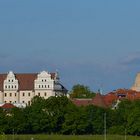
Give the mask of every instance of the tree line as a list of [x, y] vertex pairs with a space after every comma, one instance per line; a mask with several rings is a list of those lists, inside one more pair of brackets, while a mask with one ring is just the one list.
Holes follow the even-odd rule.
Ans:
[[106, 128], [107, 134], [119, 134], [140, 135], [140, 100], [133, 101], [125, 100], [121, 101], [121, 102], [116, 110], [112, 110], [111, 108], [103, 108], [92, 105], [84, 106], [76, 106], [70, 99], [65, 96], [55, 97], [51, 97], [47, 99], [37, 96], [32, 99], [32, 104], [24, 108], [13, 108], [10, 110], [5, 110], [0, 107], [0, 133], [11, 134], [36, 134], [40, 133], [47, 134], [59, 134], [72, 135], [95, 134], [104, 134], [104, 115], [106, 112]]
[[65, 96], [60, 97], [51, 97], [45, 100], [44, 98], [38, 97], [34, 97], [32, 101], [32, 105], [25, 108], [14, 108], [8, 111], [0, 109], [0, 133], [13, 134], [11, 133], [22, 134], [37, 134], [37, 133], [56, 134], [77, 135], [82, 134], [103, 134], [104, 130], [104, 113], [106, 113], [106, 117], [107, 131], [108, 134], [122, 134], [126, 133], [130, 135], [140, 135], [140, 100], [135, 101], [131, 101], [125, 100], [120, 103], [118, 109], [114, 110], [110, 109], [106, 109], [98, 107], [92, 105], [79, 107], [75, 105]]

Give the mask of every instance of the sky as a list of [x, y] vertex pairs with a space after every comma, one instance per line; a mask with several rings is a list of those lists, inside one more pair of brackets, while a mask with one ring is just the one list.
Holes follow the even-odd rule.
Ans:
[[133, 84], [136, 75], [140, 70], [140, 1], [138, 0], [60, 0], [5, 0], [0, 2], [0, 73], [6, 73], [11, 70], [17, 73], [26, 73], [39, 72], [45, 70], [52, 72], [58, 71], [60, 76], [61, 81], [69, 91], [76, 84], [82, 84], [88, 86], [91, 90], [96, 91], [101, 87], [104, 93], [120, 88], [130, 88]]

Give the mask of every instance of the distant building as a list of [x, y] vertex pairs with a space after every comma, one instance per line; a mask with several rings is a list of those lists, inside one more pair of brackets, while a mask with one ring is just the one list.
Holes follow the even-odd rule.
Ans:
[[51, 96], [55, 96], [66, 95], [67, 93], [67, 89], [60, 83], [58, 73], [50, 73], [46, 71], [43, 71], [39, 73], [28, 73], [20, 74], [22, 73], [16, 74], [15, 74], [11, 71], [7, 74], [0, 74], [0, 106], [1, 106], [6, 103], [9, 103], [14, 105], [15, 106], [20, 107], [24, 107], [31, 104], [31, 100], [34, 96], [38, 96], [43, 97], [46, 99], [50, 97]]

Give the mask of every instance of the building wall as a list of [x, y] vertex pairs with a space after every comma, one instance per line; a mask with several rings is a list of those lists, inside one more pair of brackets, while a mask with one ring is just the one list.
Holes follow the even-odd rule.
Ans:
[[0, 91], [0, 104], [3, 104], [4, 102], [4, 93]]
[[[31, 101], [34, 96], [38, 96], [43, 97], [46, 99], [50, 97], [51, 96], [58, 96], [59, 94], [62, 95], [61, 91], [62, 90], [58, 89], [62, 87], [57, 87], [58, 91], [56, 89], [55, 83], [59, 83], [58, 73], [56, 78], [52, 79], [51, 74], [45, 71], [43, 71], [38, 74], [37, 75], [36, 79], [34, 80], [33, 81], [32, 86], [33, 84], [32, 90], [24, 89], [26, 90], [20, 90], [20, 86], [21, 82], [20, 80], [19, 82], [15, 75], [11, 70], [7, 75], [7, 76], [3, 83], [3, 90], [5, 91], [0, 91], [0, 104], [7, 103], [11, 103], [15, 105], [17, 104], [20, 105], [24, 104], [24, 106], [26, 105], [30, 105], [31, 103]], [[26, 81], [25, 85], [28, 85], [28, 79], [27, 82]]]
[[31, 100], [34, 96], [34, 92], [30, 90], [26, 90], [22, 91], [19, 91], [19, 96], [20, 94], [19, 99], [19, 103], [29, 105], [31, 104]]
[[18, 103], [19, 102], [18, 99], [19, 93], [16, 91], [12, 91], [14, 90], [10, 91], [4, 91], [3, 94], [3, 102], [6, 103]]

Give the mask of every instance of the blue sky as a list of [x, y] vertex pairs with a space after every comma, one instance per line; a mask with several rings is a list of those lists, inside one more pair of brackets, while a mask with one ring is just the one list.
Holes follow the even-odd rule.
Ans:
[[110, 0], [39, 0], [6, 0], [4, 1], [0, 1], [0, 72], [2, 73], [11, 70], [15, 72], [39, 72], [43, 70], [53, 71], [57, 70], [59, 71], [62, 83], [69, 89], [75, 84], [80, 83], [89, 86], [92, 90], [97, 91], [100, 86], [102, 86], [105, 93], [118, 88], [130, 88], [134, 81], [136, 73], [140, 71], [140, 7], [140, 0], [116, 0], [118, 1]]

